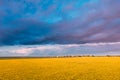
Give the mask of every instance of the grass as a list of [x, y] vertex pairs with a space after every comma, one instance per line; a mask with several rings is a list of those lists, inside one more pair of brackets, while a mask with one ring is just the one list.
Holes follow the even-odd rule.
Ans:
[[25, 58], [19, 59], [15, 58], [9, 59], [0, 59], [0, 80], [120, 80], [120, 57], [75, 57], [73, 58]]

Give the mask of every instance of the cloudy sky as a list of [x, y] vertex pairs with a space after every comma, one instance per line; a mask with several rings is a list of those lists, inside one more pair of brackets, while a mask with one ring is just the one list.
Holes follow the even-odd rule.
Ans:
[[[61, 55], [67, 55], [68, 53], [72, 55], [77, 54], [88, 53], [92, 54], [105, 54], [110, 53], [115, 54], [115, 53], [119, 54], [120, 46], [119, 41], [120, 43], [120, 0], [0, 0], [0, 56], [4, 56], [23, 55], [55, 55], [60, 55], [60, 49], [61, 51]], [[96, 47], [92, 45], [97, 45], [97, 47]], [[85, 44], [90, 44], [88, 45]], [[71, 47], [68, 46], [73, 46]]]

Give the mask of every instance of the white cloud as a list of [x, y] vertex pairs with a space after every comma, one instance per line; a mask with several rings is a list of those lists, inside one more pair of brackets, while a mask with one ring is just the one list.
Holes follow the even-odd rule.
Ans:
[[120, 42], [115, 42], [111, 43], [94, 43], [80, 44], [76, 44], [60, 45], [59, 44], [53, 45], [29, 45], [23, 46], [25, 45], [17, 46], [6, 46], [0, 47], [0, 56], [57, 56], [58, 54], [58, 56], [62, 55], [60, 56], [65, 55], [120, 55]]

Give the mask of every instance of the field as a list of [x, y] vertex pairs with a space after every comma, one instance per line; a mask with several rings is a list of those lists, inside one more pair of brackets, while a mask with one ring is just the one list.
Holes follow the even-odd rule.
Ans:
[[0, 59], [0, 80], [120, 80], [120, 57], [75, 57], [73, 58], [25, 58], [19, 59], [15, 58], [11, 59]]

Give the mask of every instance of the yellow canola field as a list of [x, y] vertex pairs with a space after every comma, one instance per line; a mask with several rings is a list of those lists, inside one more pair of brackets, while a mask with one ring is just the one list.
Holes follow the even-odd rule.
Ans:
[[14, 59], [0, 59], [0, 80], [120, 80], [120, 57], [75, 57], [73, 58], [32, 58]]

